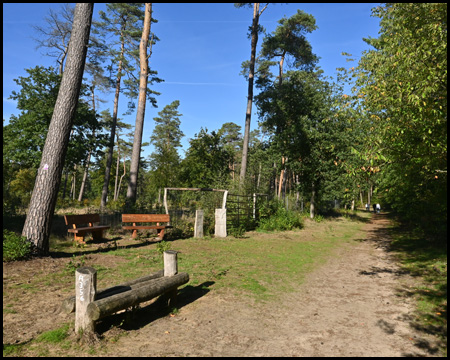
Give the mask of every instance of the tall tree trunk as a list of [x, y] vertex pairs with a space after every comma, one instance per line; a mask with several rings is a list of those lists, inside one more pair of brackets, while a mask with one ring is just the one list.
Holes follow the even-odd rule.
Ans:
[[123, 173], [120, 178], [119, 181], [117, 192], [117, 198], [119, 197], [121, 185], [123, 177], [126, 175], [126, 163], [125, 158], [124, 156], [123, 163]]
[[147, 49], [151, 27], [151, 23], [152, 3], [145, 3], [145, 15], [142, 36], [139, 49], [140, 57], [140, 80], [138, 106], [137, 110], [135, 130], [130, 170], [130, 178], [127, 193], [127, 207], [129, 207], [136, 202], [136, 194], [139, 165], [143, 129], [146, 103], [146, 94], [148, 78], [148, 64]]
[[66, 64], [48, 132], [30, 203], [28, 212], [22, 233], [25, 237], [33, 243], [38, 254], [47, 255], [49, 251], [49, 235], [59, 187], [71, 129], [78, 101], [84, 68], [93, 12], [93, 3], [77, 3], [75, 7], [74, 19]]
[[71, 200], [75, 200], [76, 186], [76, 165], [74, 165], [74, 170], [72, 174], [72, 182], [70, 196], [73, 199]]
[[315, 185], [313, 181], [312, 186], [311, 196], [310, 207], [310, 218], [313, 219], [315, 215]]
[[119, 174], [120, 158], [119, 137], [119, 136], [120, 135], [116, 134], [117, 140], [117, 144], [118, 150], [117, 154], [116, 167], [115, 179], [114, 190], [114, 201], [116, 201], [118, 196], [118, 189], [117, 191], [118, 185]]
[[[81, 202], [83, 196], [89, 168], [91, 155], [92, 151], [92, 148], [90, 148], [88, 154], [84, 170], [83, 177], [82, 181], [78, 198], [78, 202]], [[95, 103], [95, 95], [94, 91], [95, 89], [95, 85], [92, 85], [91, 89], [92, 97], [92, 103], [94, 114], [96, 110]], [[96, 138], [95, 137], [95, 130], [93, 130], [92, 135], [92, 139]]]
[[254, 70], [255, 68], [256, 50], [258, 38], [259, 18], [263, 11], [266, 9], [267, 5], [260, 12], [259, 9], [260, 3], [254, 3], [253, 19], [252, 24], [251, 54], [250, 63], [248, 86], [248, 93], [246, 115], [244, 135], [242, 156], [240, 176], [240, 187], [242, 188], [244, 183], [246, 174], [248, 153], [248, 149], [250, 130], [251, 116], [253, 96]]
[[63, 191], [62, 198], [63, 202], [65, 201], [66, 191], [67, 186], [68, 174], [68, 170], [66, 170], [65, 174], [65, 178], [63, 187]]
[[115, 136], [115, 132], [117, 123], [118, 105], [120, 93], [121, 81], [121, 74], [124, 54], [125, 52], [124, 41], [124, 37], [122, 36], [120, 61], [119, 61], [117, 77], [115, 95], [112, 120], [109, 148], [107, 157], [107, 161], [105, 171], [104, 185], [103, 186], [100, 207], [103, 209], [106, 205], [111, 169], [112, 165], [113, 155]]

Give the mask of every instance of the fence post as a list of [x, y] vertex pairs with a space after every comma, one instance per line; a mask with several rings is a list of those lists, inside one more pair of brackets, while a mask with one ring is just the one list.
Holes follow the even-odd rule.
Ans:
[[95, 300], [96, 288], [96, 270], [91, 267], [81, 267], [76, 270], [75, 275], [75, 287], [76, 301], [75, 332], [84, 336], [89, 335], [94, 333], [94, 324], [87, 312], [88, 305]]
[[[176, 275], [178, 273], [177, 258], [177, 251], [173, 250], [165, 250], [164, 253], [164, 277], [168, 277]], [[176, 288], [169, 291], [162, 297], [169, 307], [175, 307], [177, 300], [177, 294], [178, 290]]]
[[227, 234], [226, 213], [227, 209], [215, 209], [215, 236], [218, 237], [225, 237], [228, 235]]
[[171, 276], [176, 275], [178, 271], [177, 264], [177, 251], [171, 250], [166, 250], [168, 251], [164, 251], [164, 276]]
[[203, 231], [203, 224], [204, 214], [203, 210], [196, 210], [195, 220], [194, 235], [195, 238], [201, 238], [204, 236]]

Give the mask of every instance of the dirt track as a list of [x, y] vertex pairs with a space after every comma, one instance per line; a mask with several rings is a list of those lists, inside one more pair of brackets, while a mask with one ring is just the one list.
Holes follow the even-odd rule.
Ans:
[[284, 296], [281, 302], [266, 304], [257, 304], [230, 296], [208, 294], [181, 308], [177, 316], [157, 319], [146, 327], [130, 334], [108, 348], [108, 354], [124, 356], [344, 356], [432, 356], [435, 351], [431, 339], [425, 339], [423, 334], [416, 333], [410, 325], [413, 311], [411, 299], [397, 295], [402, 287], [407, 285], [411, 280], [407, 275], [401, 272], [386, 249], [388, 239], [384, 228], [388, 222], [381, 214], [365, 227], [367, 238], [340, 249], [338, 254], [326, 264], [308, 276], [307, 281], [294, 293]]

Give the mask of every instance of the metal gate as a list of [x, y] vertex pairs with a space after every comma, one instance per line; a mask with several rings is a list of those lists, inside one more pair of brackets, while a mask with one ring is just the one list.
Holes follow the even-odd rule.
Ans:
[[243, 230], [247, 231], [255, 229], [259, 221], [259, 209], [261, 202], [267, 200], [267, 195], [258, 194], [246, 195], [228, 194], [226, 203], [227, 215], [227, 229]]

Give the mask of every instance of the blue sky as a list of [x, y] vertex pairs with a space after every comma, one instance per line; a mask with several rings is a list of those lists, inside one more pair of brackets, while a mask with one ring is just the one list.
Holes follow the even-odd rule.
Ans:
[[[165, 82], [153, 86], [161, 95], [157, 96], [158, 108], [154, 108], [147, 102], [144, 126], [143, 141], [149, 141], [155, 125], [153, 118], [167, 105], [176, 100], [180, 100], [181, 129], [185, 135], [182, 141], [181, 157], [188, 146], [188, 141], [203, 127], [210, 131], [217, 130], [226, 122], [233, 122], [244, 128], [248, 84], [240, 74], [241, 63], [250, 58], [250, 39], [246, 36], [252, 20], [253, 8], [235, 8], [233, 3], [154, 3], [153, 16], [159, 22], [152, 25], [152, 30], [160, 40], [154, 47], [149, 64]], [[361, 38], [378, 37], [379, 19], [371, 16], [371, 11], [378, 3], [301, 3], [281, 4], [269, 4], [259, 20], [269, 34], [276, 29], [278, 19], [292, 16], [300, 9], [314, 16], [318, 29], [307, 35], [314, 53], [320, 57], [319, 65], [327, 76], [335, 77], [337, 67], [352, 67], [351, 63], [346, 62], [342, 52], [351, 53], [357, 60], [363, 51], [370, 48]], [[45, 26], [44, 18], [51, 9], [58, 11], [62, 4], [46, 3], [3, 3], [3, 118], [7, 124], [11, 114], [19, 114], [14, 101], [8, 99], [12, 91], [20, 91], [13, 79], [27, 75], [25, 69], [37, 66], [55, 66], [55, 59], [43, 56], [44, 49], [36, 49], [36, 43], [32, 38], [35, 34], [32, 25]], [[135, 125], [135, 113], [123, 117], [128, 101], [122, 94], [119, 106], [119, 116], [123, 121]], [[101, 105], [100, 111], [108, 108], [112, 111], [113, 97], [112, 93], [101, 96], [108, 102]], [[105, 3], [94, 5], [94, 18], [98, 17], [99, 10], [105, 10]], [[257, 128], [257, 114], [253, 106], [252, 129]], [[146, 157], [153, 151], [151, 146], [143, 148], [142, 156]], [[264, 36], [260, 36], [258, 43], [258, 50]]]

